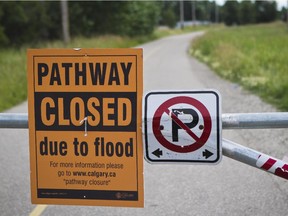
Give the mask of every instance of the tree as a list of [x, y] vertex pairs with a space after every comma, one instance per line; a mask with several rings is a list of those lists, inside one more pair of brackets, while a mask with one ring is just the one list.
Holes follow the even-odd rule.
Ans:
[[[7, 45], [9, 40], [8, 39], [6, 35], [5, 36], [4, 28], [1, 24], [0, 26], [0, 47], [3, 46]], [[3, 15], [3, 11], [1, 7], [1, 3], [0, 6], [0, 21]]]
[[50, 21], [47, 15], [46, 6], [46, 2], [14, 2], [1, 2], [0, 6], [2, 9], [2, 15], [0, 18], [0, 22], [3, 27], [3, 31], [5, 36], [9, 39], [7, 45], [12, 45], [17, 46], [28, 42], [33, 43], [38, 42], [49, 38], [49, 32], [47, 27]]
[[[175, 27], [177, 23], [178, 22], [179, 22], [181, 18], [180, 15], [180, 2], [179, 0], [176, 0], [172, 1], [163, 1], [159, 2], [160, 6], [159, 23], [161, 25], [166, 25], [171, 27]], [[186, 1], [182, 3], [186, 4]], [[186, 9], [184, 4], [184, 10]], [[185, 15], [185, 10], [184, 13]], [[185, 16], [184, 19], [185, 21]]]
[[286, 22], [287, 20], [288, 9], [287, 9], [284, 7], [283, 6], [280, 13], [280, 17], [283, 22]]
[[169, 28], [174, 28], [176, 25], [178, 20], [178, 16], [177, 16], [175, 8], [176, 8], [177, 2], [175, 1], [162, 1], [160, 4], [160, 15], [159, 24], [161, 25], [165, 25], [171, 27]]
[[240, 2], [239, 20], [240, 24], [247, 24], [254, 23], [256, 22], [255, 9], [254, 4], [249, 0], [244, 1]]
[[[110, 34], [134, 36], [149, 34], [153, 33], [154, 27], [159, 23], [160, 6], [160, 2], [125, 1], [76, 1], [71, 1], [67, 6], [67, 0], [61, 0], [61, 8], [58, 1], [32, 1], [34, 2], [20, 1], [16, 2], [12, 1], [0, 1], [0, 46], [9, 45], [13, 45], [17, 46], [26, 43], [32, 43], [36, 44], [41, 41], [59, 39], [64, 38], [67, 44], [69, 40], [69, 35], [74, 36], [80, 35], [85, 36], [89, 36], [97, 34]], [[68, 9], [73, 16], [68, 17]], [[69, 32], [69, 25], [70, 27], [70, 35]]]
[[151, 34], [153, 31], [155, 26], [159, 22], [160, 4], [157, 2], [131, 1], [103, 1], [75, 2], [71, 1], [69, 3], [71, 14], [73, 14], [70, 21], [71, 35], [79, 35], [79, 34], [87, 36], [95, 34], [110, 34], [134, 36], [140, 35]]
[[215, 7], [213, 2], [207, 1], [197, 1], [196, 6], [196, 14], [197, 20], [212, 21], [215, 16]]
[[224, 21], [226, 25], [230, 26], [232, 25], [239, 24], [239, 3], [236, 1], [226, 1], [224, 5], [223, 6], [223, 21]]
[[158, 23], [159, 22], [160, 10], [160, 4], [156, 2], [150, 2], [146, 1], [145, 3], [144, 1], [138, 2], [134, 1], [132, 2], [128, 2], [128, 12], [125, 17], [127, 29], [128, 30], [125, 34], [132, 36], [148, 35], [153, 33], [155, 27]]
[[255, 2], [256, 12], [256, 19], [257, 23], [270, 22], [275, 20], [277, 16], [277, 5], [275, 1], [257, 1]]

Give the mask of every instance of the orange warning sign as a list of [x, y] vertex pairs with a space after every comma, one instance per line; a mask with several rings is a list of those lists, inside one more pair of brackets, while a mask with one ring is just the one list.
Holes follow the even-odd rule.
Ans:
[[142, 49], [32, 49], [27, 51], [28, 57], [28, 88], [29, 122], [31, 185], [32, 203], [38, 204], [93, 205], [113, 206], [142, 207], [144, 202], [143, 187], [143, 156], [141, 127], [143, 80], [143, 64]]

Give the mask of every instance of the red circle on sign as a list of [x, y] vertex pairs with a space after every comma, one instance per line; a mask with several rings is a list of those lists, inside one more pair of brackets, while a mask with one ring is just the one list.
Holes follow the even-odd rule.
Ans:
[[[206, 107], [199, 101], [193, 98], [185, 96], [178, 96], [180, 97], [175, 97], [168, 100], [163, 103], [159, 107], [155, 112], [152, 124], [153, 132], [156, 138], [161, 145], [170, 150], [176, 152], [181, 153], [185, 153], [192, 152], [200, 148], [205, 144], [209, 137], [211, 132], [212, 124], [211, 117]], [[180, 103], [185, 103], [193, 106], [198, 109], [202, 116], [204, 121], [204, 127], [202, 135], [198, 137], [183, 123], [179, 120], [177, 116], [171, 112], [170, 112], [168, 108], [174, 105]], [[195, 143], [183, 146], [176, 145], [172, 143], [165, 138], [161, 132], [160, 122], [161, 118], [164, 113], [170, 115], [173, 121], [174, 121], [192, 137], [195, 141]]]

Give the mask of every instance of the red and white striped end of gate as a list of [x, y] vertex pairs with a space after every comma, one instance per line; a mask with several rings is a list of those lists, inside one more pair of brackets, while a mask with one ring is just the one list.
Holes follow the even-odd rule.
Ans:
[[274, 174], [278, 176], [288, 180], [288, 163], [285, 162], [269, 156], [264, 154], [260, 154], [258, 159], [256, 163], [256, 166], [259, 168]]

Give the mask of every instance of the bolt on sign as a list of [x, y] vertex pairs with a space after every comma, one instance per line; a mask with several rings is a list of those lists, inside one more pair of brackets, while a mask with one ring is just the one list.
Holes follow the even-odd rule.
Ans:
[[144, 202], [143, 183], [143, 157], [141, 128], [143, 80], [143, 60], [142, 49], [31, 49], [27, 51], [28, 59], [28, 91], [31, 185], [32, 203], [37, 204], [93, 205], [110, 206], [143, 207]]

